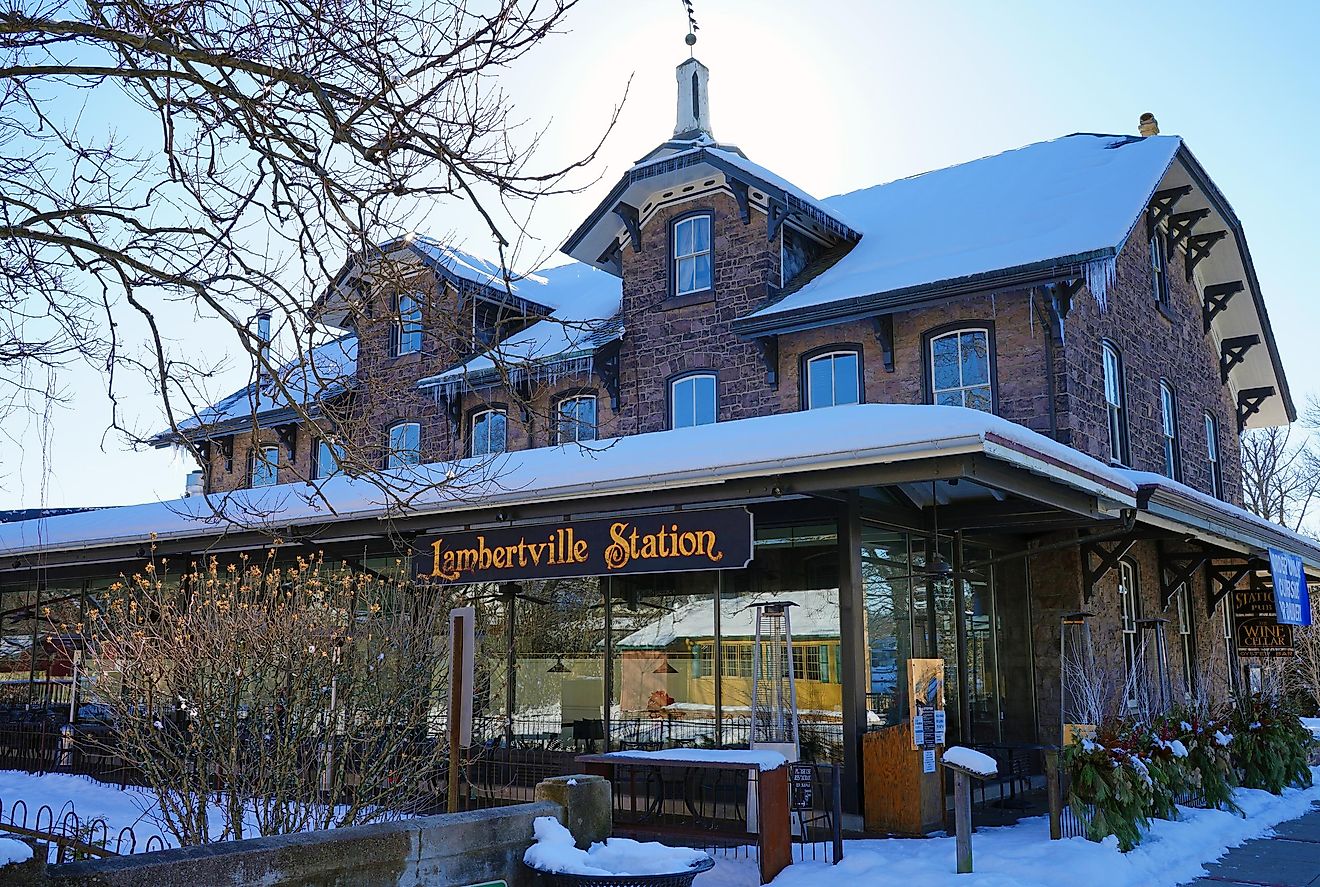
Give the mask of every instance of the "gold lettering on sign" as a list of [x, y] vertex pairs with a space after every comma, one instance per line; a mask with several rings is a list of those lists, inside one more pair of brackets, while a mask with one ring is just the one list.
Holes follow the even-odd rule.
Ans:
[[654, 533], [640, 533], [637, 528], [621, 520], [612, 524], [610, 528], [611, 543], [604, 551], [605, 566], [611, 570], [621, 570], [633, 561], [669, 558], [679, 556], [687, 557], [704, 556], [713, 563], [719, 563], [724, 557], [723, 551], [716, 548], [716, 533], [710, 530], [680, 531], [677, 524], [672, 524], [667, 528], [663, 525]]

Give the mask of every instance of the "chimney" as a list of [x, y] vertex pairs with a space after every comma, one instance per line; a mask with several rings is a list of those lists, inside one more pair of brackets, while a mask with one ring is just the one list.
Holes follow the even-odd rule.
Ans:
[[201, 496], [204, 492], [203, 472], [199, 469], [191, 472], [187, 475], [185, 491], [185, 498], [189, 498], [195, 496]]
[[708, 86], [709, 69], [694, 58], [690, 58], [677, 66], [676, 73], [678, 90], [677, 117], [674, 138], [691, 139], [704, 135], [713, 139], [710, 121]]
[[271, 332], [270, 328], [271, 316], [268, 311], [262, 311], [256, 315], [257, 335], [260, 345], [260, 358], [257, 368], [257, 377], [260, 382], [268, 376], [266, 366], [270, 358], [270, 350]]
[[1141, 115], [1139, 122], [1139, 134], [1143, 137], [1158, 135], [1160, 131], [1157, 120], [1152, 113], [1147, 112]]

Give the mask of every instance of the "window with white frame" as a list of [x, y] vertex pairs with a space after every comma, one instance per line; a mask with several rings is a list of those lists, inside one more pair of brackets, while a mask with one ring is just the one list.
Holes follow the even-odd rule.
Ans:
[[1166, 236], [1157, 226], [1152, 234], [1150, 241], [1150, 254], [1153, 297], [1158, 305], [1167, 306], [1169, 302], [1168, 255], [1168, 244]]
[[1108, 417], [1110, 459], [1121, 464], [1128, 464], [1128, 448], [1124, 383], [1121, 357], [1116, 347], [1106, 340], [1102, 347], [1103, 359], [1104, 393]]
[[679, 296], [706, 291], [712, 288], [711, 217], [708, 213], [680, 219], [673, 225], [673, 265], [674, 293]]
[[1163, 454], [1163, 473], [1168, 477], [1175, 480], [1180, 480], [1178, 425], [1175, 393], [1171, 385], [1165, 380], [1161, 380], [1160, 387]]
[[990, 367], [990, 336], [987, 329], [976, 328], [952, 331], [930, 339], [930, 372], [932, 400], [935, 404], [968, 407], [990, 412], [994, 409]]
[[1127, 697], [1130, 703], [1136, 703], [1138, 686], [1142, 678], [1141, 671], [1142, 648], [1139, 623], [1141, 612], [1139, 579], [1136, 565], [1127, 559], [1119, 563], [1119, 587], [1122, 609], [1122, 633], [1124, 650]]
[[673, 380], [670, 387], [671, 413], [671, 428], [682, 428], [715, 423], [717, 419], [717, 382], [715, 374], [703, 373], [696, 373]]
[[386, 467], [391, 469], [416, 465], [420, 463], [420, 424], [415, 422], [399, 422], [388, 428], [388, 449], [386, 459]]
[[342, 445], [323, 438], [318, 441], [315, 458], [314, 473], [315, 479], [322, 479], [330, 477], [338, 471], [340, 462], [344, 453], [344, 449]]
[[596, 411], [597, 403], [595, 395], [577, 395], [561, 399], [558, 403], [556, 414], [556, 434], [558, 443], [567, 443], [596, 440]]
[[1204, 416], [1204, 424], [1206, 443], [1206, 449], [1212, 495], [1222, 499], [1224, 495], [1222, 472], [1219, 450], [1219, 436], [1217, 419], [1207, 411]]
[[471, 421], [470, 454], [475, 457], [500, 454], [505, 452], [507, 447], [506, 424], [506, 415], [503, 410], [489, 409], [474, 414]]
[[279, 450], [278, 446], [263, 446], [253, 452], [251, 468], [251, 486], [255, 488], [275, 485], [278, 481]]
[[400, 294], [397, 298], [396, 306], [397, 314], [393, 329], [393, 352], [395, 356], [420, 352], [422, 347], [422, 312], [420, 299], [415, 294]]
[[858, 352], [850, 350], [838, 350], [812, 357], [806, 363], [806, 389], [808, 410], [839, 405], [860, 403], [860, 362]]
[[1174, 599], [1176, 607], [1177, 622], [1184, 679], [1186, 692], [1190, 695], [1195, 692], [1195, 666], [1194, 627], [1191, 614], [1190, 593], [1187, 584], [1183, 582], [1175, 592]]

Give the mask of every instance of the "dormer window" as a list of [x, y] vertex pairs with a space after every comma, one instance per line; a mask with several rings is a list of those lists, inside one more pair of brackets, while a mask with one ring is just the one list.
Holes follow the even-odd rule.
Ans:
[[279, 450], [277, 446], [264, 446], [254, 451], [251, 462], [251, 487], [256, 488], [276, 485], [278, 478]]
[[388, 447], [386, 455], [386, 468], [393, 469], [417, 465], [420, 463], [420, 424], [415, 422], [398, 422], [388, 428]]
[[507, 448], [506, 425], [506, 413], [501, 409], [489, 409], [474, 413], [471, 421], [470, 452], [473, 457], [489, 456], [504, 453]]
[[674, 293], [677, 297], [711, 290], [712, 283], [711, 214], [700, 214], [681, 219], [673, 225]]

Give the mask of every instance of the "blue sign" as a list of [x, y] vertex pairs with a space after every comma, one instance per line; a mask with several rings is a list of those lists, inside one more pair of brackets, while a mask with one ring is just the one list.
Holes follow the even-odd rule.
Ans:
[[1279, 624], [1311, 626], [1311, 611], [1305, 575], [1301, 558], [1297, 555], [1270, 548], [1269, 553], [1273, 583], [1276, 619]]

